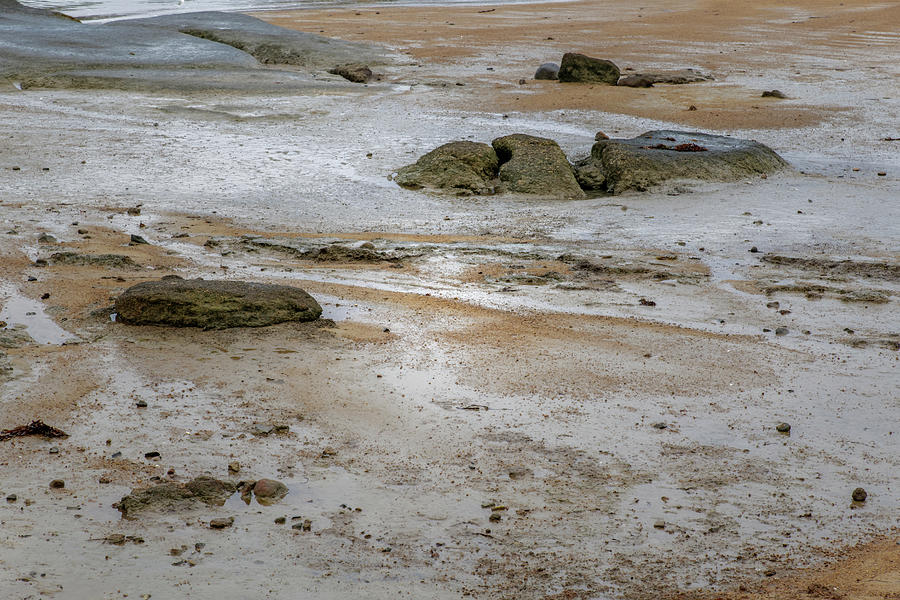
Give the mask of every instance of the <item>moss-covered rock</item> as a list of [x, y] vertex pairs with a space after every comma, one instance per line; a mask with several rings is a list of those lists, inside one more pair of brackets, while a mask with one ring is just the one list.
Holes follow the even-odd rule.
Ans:
[[322, 311], [320, 305], [306, 292], [296, 287], [235, 281], [208, 281], [200, 279], [186, 280], [173, 275], [161, 280], [141, 283], [126, 290], [116, 301], [115, 307], [118, 321], [138, 325], [166, 325], [182, 327], [200, 327], [206, 329], [219, 329], [233, 327], [259, 327], [287, 321], [310, 321], [318, 318]]
[[580, 198], [585, 196], [574, 176], [573, 168], [556, 142], [552, 140], [523, 134], [514, 134], [493, 140], [492, 145], [500, 161], [499, 176], [505, 190], [515, 193], [565, 198]]
[[498, 158], [494, 150], [490, 145], [468, 141], [455, 141], [440, 146], [424, 155], [414, 164], [399, 169], [395, 181], [398, 185], [410, 189], [430, 188], [455, 192], [459, 194], [486, 194], [493, 193], [498, 167]]
[[785, 168], [788, 163], [771, 149], [755, 141], [691, 132], [661, 130], [648, 132], [634, 138], [598, 140], [594, 145], [589, 158], [576, 164], [577, 179], [585, 189], [619, 194], [628, 190], [645, 191], [661, 183], [673, 180], [731, 181], [773, 172]]
[[565, 53], [562, 59], [558, 75], [559, 81], [564, 82], [591, 83], [598, 83], [610, 85], [616, 85], [620, 76], [620, 70], [615, 64], [608, 60], [589, 57], [578, 53]]

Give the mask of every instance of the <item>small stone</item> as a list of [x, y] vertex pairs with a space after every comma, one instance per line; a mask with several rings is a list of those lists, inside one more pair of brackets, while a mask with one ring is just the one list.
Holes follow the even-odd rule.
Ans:
[[775, 575], [776, 573], [777, 572], [773, 569], [769, 569], [765, 571], [764, 574], [767, 577], [771, 577]]
[[139, 235], [131, 234], [130, 237], [130, 244], [135, 245], [148, 244], [145, 238]]
[[98, 479], [98, 483], [103, 484], [107, 484], [111, 483], [111, 482], [110, 478], [103, 476]]
[[524, 85], [526, 84], [526, 80], [525, 79], [521, 79], [518, 81], [519, 85]]
[[603, 132], [602, 131], [598, 131], [595, 135], [595, 141], [599, 141], [609, 139], [609, 136]]
[[492, 512], [492, 513], [489, 518], [489, 521], [494, 522], [499, 522], [502, 518], [499, 512]]
[[867, 492], [862, 488], [860, 487], [853, 490], [852, 495], [852, 499], [857, 502], [865, 502], [867, 498]]
[[223, 529], [232, 526], [234, 522], [234, 517], [230, 517], [226, 518], [216, 518], [211, 520], [209, 524], [210, 528], [215, 529]]
[[161, 454], [157, 451], [151, 451], [144, 454], [145, 458], [150, 459], [156, 458], [160, 458]]
[[752, 246], [749, 251], [749, 252], [754, 253], [758, 253], [759, 251], [757, 247], [756, 246]]
[[17, 495], [15, 494], [10, 494], [6, 497], [6, 501], [10, 503], [13, 503], [17, 501]]
[[306, 532], [311, 531], [311, 522], [309, 519], [305, 519], [305, 520], [294, 523], [291, 527], [292, 529]]
[[275, 524], [279, 524], [279, 525], [287, 523], [286, 522], [286, 517], [282, 516], [280, 517], [278, 517], [274, 520]]
[[768, 91], [763, 91], [760, 97], [771, 97], [781, 99], [787, 98], [787, 96], [782, 92], [776, 89]]
[[114, 533], [116, 534], [111, 534], [107, 536], [104, 540], [106, 543], [114, 545], [124, 545], [126, 541], [126, 535], [119, 533]]
[[780, 308], [780, 303], [776, 301], [772, 301], [774, 302], [768, 302], [766, 305], [767, 308], [776, 309]]
[[659, 529], [664, 529], [666, 524], [665, 521], [661, 520], [656, 520], [653, 525], [654, 528]]
[[878, 171], [877, 176], [883, 177], [886, 176], [886, 172], [885, 172], [881, 171], [883, 172], [879, 172]]
[[651, 427], [661, 430], [665, 429], [669, 426], [666, 423], [662, 422], [652, 423]]
[[776, 431], [780, 432], [781, 433], [789, 433], [791, 430], [791, 425], [787, 423], [783, 422], [776, 425]]
[[789, 333], [789, 329], [786, 327], [777, 327], [775, 330], [775, 335], [780, 336], [781, 336], [785, 335]]
[[51, 447], [49, 451], [50, 454], [58, 454], [60, 451], [58, 447]]
[[139, 408], [146, 408], [148, 405], [146, 401], [144, 400], [138, 400], [135, 405]]
[[63, 480], [59, 479], [55, 479], [50, 482], [50, 487], [54, 489], [60, 489], [65, 487], [65, 483]]
[[141, 213], [141, 208], [139, 207], [131, 207], [126, 210], [126, 213], [130, 216], [139, 216]]
[[229, 473], [239, 473], [241, 469], [241, 466], [239, 462], [235, 461], [228, 463], [228, 469]]

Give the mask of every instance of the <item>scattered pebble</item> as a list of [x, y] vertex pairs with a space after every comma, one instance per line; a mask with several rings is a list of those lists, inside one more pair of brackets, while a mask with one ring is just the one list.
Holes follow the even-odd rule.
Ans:
[[286, 522], [286, 517], [282, 516], [280, 517], [278, 517], [274, 520], [275, 524], [279, 524], [279, 525], [287, 523]]
[[146, 408], [148, 405], [146, 401], [144, 400], [138, 400], [135, 405], [139, 408]]
[[656, 520], [653, 525], [654, 528], [659, 529], [664, 529], [666, 524], [665, 521], [661, 520]]
[[228, 464], [228, 472], [231, 473], [239, 473], [241, 469], [241, 467], [240, 463], [236, 461], [233, 461]]
[[144, 454], [145, 458], [150, 459], [154, 458], [158, 458], [162, 455], [157, 451], [151, 451]]
[[60, 489], [65, 487], [65, 483], [63, 480], [59, 479], [55, 479], [50, 482], [50, 488], [56, 489]]
[[217, 518], [210, 520], [209, 527], [213, 529], [222, 529], [233, 526], [234, 521], [234, 517], [230, 517], [226, 518]]
[[779, 432], [783, 433], [787, 433], [791, 431], [791, 425], [787, 423], [783, 422], [776, 425], [776, 430]]
[[852, 495], [852, 499], [857, 502], [865, 502], [867, 498], [867, 491], [863, 488], [860, 487], [853, 490]]
[[789, 333], [789, 329], [786, 327], [777, 327], [775, 330], [775, 334], [779, 336], [785, 335]]
[[749, 251], [749, 252], [754, 253], [758, 253], [759, 251], [757, 247], [756, 246], [752, 246]]
[[651, 424], [651, 427], [661, 430], [665, 429], [669, 426], [666, 423], [662, 422], [659, 422]]

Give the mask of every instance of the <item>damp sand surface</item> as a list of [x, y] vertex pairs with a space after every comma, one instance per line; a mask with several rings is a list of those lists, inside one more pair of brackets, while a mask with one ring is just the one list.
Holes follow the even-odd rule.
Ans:
[[[896, 99], [877, 99], [865, 76], [887, 82], [899, 52], [886, 27], [891, 7], [809, 3], [776, 10], [772, 2], [727, 13], [684, 51], [658, 10], [620, 8], [609, 16], [619, 60], [713, 70], [716, 82], [615, 92], [587, 105], [555, 83], [518, 85], [534, 66], [570, 48], [602, 56], [595, 21], [571, 24], [587, 3], [539, 13], [537, 7], [456, 7], [445, 11], [438, 32], [466, 25], [468, 56], [440, 53], [433, 33], [412, 26], [432, 9], [391, 7], [262, 15], [279, 23], [418, 53], [367, 88], [295, 95], [11, 90], [0, 96], [7, 140], [0, 157], [0, 272], [4, 315], [31, 312], [60, 329], [23, 329], [3, 316], [0, 424], [4, 430], [39, 418], [69, 434], [65, 439], [22, 438], [0, 442], [2, 501], [1, 592], [4, 597], [233, 597], [269, 590], [270, 597], [345, 598], [352, 595], [503, 598], [813, 597], [888, 598], [900, 592], [897, 543], [898, 467], [898, 197], [900, 164], [887, 141], [898, 121]], [[694, 127], [759, 139], [787, 157], [794, 169], [767, 178], [731, 184], [677, 185], [650, 193], [561, 202], [508, 197], [447, 198], [398, 189], [388, 175], [452, 138], [486, 141], [513, 131], [553, 137], [572, 158], [588, 153], [596, 130], [627, 137], [660, 126]], [[219, 331], [124, 326], [111, 318], [111, 302], [127, 286], [168, 274], [284, 283], [305, 288], [322, 303], [326, 322]], [[231, 498], [223, 506], [123, 520], [111, 505], [133, 488], [205, 475], [237, 480], [270, 477], [288, 484], [288, 496], [270, 507]], [[664, 108], [679, 93], [692, 102], [738, 99], [752, 107], [759, 90], [792, 82], [791, 100], [709, 117]], [[822, 61], [817, 52], [844, 29], [815, 17], [852, 17], [879, 47], [847, 46], [854, 56]], [[758, 51], [718, 54], [724, 46], [752, 40], [778, 45], [781, 59], [761, 70]], [[127, 262], [35, 265], [58, 252], [129, 257]], [[370, 259], [315, 260], [320, 248], [358, 246], [372, 244]], [[547, 52], [530, 39], [538, 13], [549, 22]], [[684, 16], [701, 27], [711, 6], [697, 2]], [[803, 34], [789, 47], [774, 33], [796, 25]], [[208, 522], [235, 516], [232, 528], [211, 530]], [[378, 19], [389, 16], [401, 31], [383, 32]], [[864, 504], [850, 500], [857, 486], [869, 492]], [[130, 540], [121, 546], [103, 542], [117, 532]], [[645, 18], [644, 38], [626, 41]], [[150, 244], [129, 245], [133, 233]], [[290, 527], [309, 519], [310, 531]]]

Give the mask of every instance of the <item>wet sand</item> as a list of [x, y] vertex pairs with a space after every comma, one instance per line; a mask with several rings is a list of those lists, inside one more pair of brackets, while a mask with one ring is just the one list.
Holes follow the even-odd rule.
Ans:
[[[274, 598], [418, 597], [439, 598], [892, 598], [900, 593], [897, 397], [899, 165], [895, 153], [899, 101], [889, 90], [897, 74], [896, 8], [855, 3], [759, 3], [715, 13], [715, 4], [698, 2], [673, 14], [674, 3], [634, 10], [623, 3], [342, 10], [260, 14], [269, 21], [347, 39], [373, 41], [407, 53], [411, 63], [384, 68], [381, 83], [302, 95], [42, 90], [0, 94], [6, 144], [0, 158], [0, 337], [10, 370], [0, 371], [0, 429], [40, 419], [69, 433], [66, 439], [21, 438], [0, 442], [2, 468], [0, 512], [0, 596], [210, 598], [262, 594]], [[681, 186], [646, 193], [563, 202], [511, 197], [449, 198], [398, 189], [388, 175], [448, 139], [489, 140], [516, 130], [555, 138], [572, 158], [588, 153], [595, 131], [631, 136], [661, 123], [732, 133], [763, 140], [789, 159], [794, 169], [755, 181]], [[325, 321], [216, 331], [125, 326], [111, 319], [111, 302], [127, 286], [168, 274], [274, 282], [303, 287], [321, 301]], [[288, 497], [271, 507], [231, 498], [224, 506], [124, 520], [111, 505], [135, 487], [205, 475], [236, 479], [272, 477], [288, 484]], [[529, 80], [535, 66], [574, 48], [641, 69], [692, 67], [715, 74], [715, 82], [641, 90], [572, 86]], [[136, 268], [34, 263], [58, 252], [127, 255]], [[304, 251], [370, 242], [384, 260], [322, 262]], [[143, 540], [119, 546], [102, 541], [116, 532]], [[789, 101], [757, 98], [771, 87], [788, 92]], [[230, 516], [235, 527], [211, 531], [209, 519]], [[293, 516], [311, 520], [311, 532], [292, 529]], [[868, 490], [866, 503], [850, 500], [856, 486]], [[779, 421], [792, 424], [789, 436], [774, 430]], [[129, 246], [130, 233], [151, 243]]]

